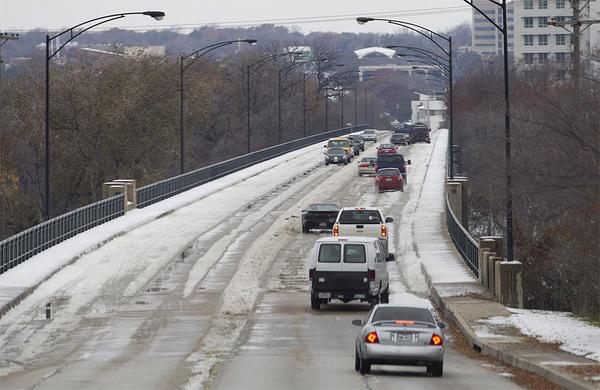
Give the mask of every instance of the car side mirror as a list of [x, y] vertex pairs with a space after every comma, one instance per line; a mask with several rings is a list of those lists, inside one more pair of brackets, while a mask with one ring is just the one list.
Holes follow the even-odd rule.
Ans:
[[444, 329], [448, 326], [443, 322], [439, 322], [438, 325], [440, 329]]
[[391, 217], [387, 217], [385, 220], [386, 223], [390, 223], [393, 222], [393, 218]]
[[303, 213], [307, 211], [304, 209], [300, 211]]
[[395, 255], [392, 253], [388, 253], [388, 255], [386, 257], [386, 261], [388, 262], [395, 261]]
[[363, 321], [359, 319], [354, 319], [353, 321], [352, 319], [352, 324], [356, 326], [363, 326]]
[[406, 164], [407, 162], [407, 165], [411, 165], [411, 160], [407, 160]]
[[324, 148], [327, 148], [327, 145], [324, 145]]

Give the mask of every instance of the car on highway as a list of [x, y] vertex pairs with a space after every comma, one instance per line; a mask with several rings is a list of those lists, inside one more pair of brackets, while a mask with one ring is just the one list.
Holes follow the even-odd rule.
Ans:
[[306, 209], [302, 210], [301, 219], [302, 232], [307, 233], [312, 229], [331, 229], [336, 219], [339, 209], [338, 205], [334, 203], [315, 203], [309, 205]]
[[347, 155], [349, 160], [354, 156], [354, 151], [352, 146], [349, 140], [345, 137], [337, 137], [333, 138], [330, 138], [325, 146], [325, 148], [329, 149], [332, 148], [342, 148]]
[[407, 134], [397, 132], [397, 133], [392, 134], [390, 138], [390, 143], [394, 144], [395, 145], [408, 145], [409, 143], [409, 138]]
[[363, 151], [365, 150], [365, 141], [363, 137], [361, 135], [357, 134], [351, 134], [346, 137], [349, 139], [355, 139], [358, 143], [360, 147], [360, 150]]
[[365, 322], [358, 319], [352, 321], [353, 324], [362, 328], [355, 340], [355, 370], [364, 375], [369, 373], [373, 364], [383, 365], [425, 366], [428, 373], [435, 377], [441, 377], [443, 373], [444, 348], [444, 332], [445, 324], [436, 320], [430, 308], [423, 304], [388, 304], [384, 303], [373, 306]]
[[395, 259], [393, 254], [386, 254], [381, 241], [372, 237], [328, 237], [318, 239], [309, 255], [309, 276], [311, 303], [311, 308], [318, 311], [322, 305], [337, 299], [345, 303], [355, 300], [372, 304], [389, 301], [389, 276], [386, 263]]
[[358, 176], [361, 176], [366, 174], [370, 175], [374, 175], [376, 173], [375, 171], [377, 159], [376, 157], [363, 157], [358, 163]]
[[395, 190], [399, 190], [403, 192], [404, 188], [403, 177], [399, 169], [395, 168], [385, 168], [379, 170], [376, 175], [375, 180], [375, 185], [376, 189], [380, 194], [384, 191]]
[[357, 156], [360, 154], [361, 150], [359, 141], [354, 138], [348, 138], [349, 141], [352, 146], [353, 150], [353, 156]]
[[374, 129], [366, 129], [362, 132], [362, 136], [366, 143], [366, 141], [378, 142], [377, 141], [378, 137], [377, 136], [377, 131]]
[[402, 154], [398, 153], [394, 154], [384, 154], [377, 157], [376, 170], [377, 173], [380, 169], [391, 168], [397, 168], [402, 173], [404, 184], [408, 183], [407, 182], [407, 165], [411, 165], [411, 160], [405, 160]]
[[332, 147], [327, 149], [325, 153], [325, 165], [334, 164], [342, 164], [347, 165], [350, 160], [350, 157], [344, 149], [335, 147]]
[[373, 237], [383, 241], [386, 253], [388, 249], [388, 236], [389, 230], [387, 224], [393, 222], [393, 218], [389, 217], [386, 218], [381, 210], [375, 207], [344, 207], [339, 212], [332, 230], [334, 237], [350, 236]]
[[377, 156], [383, 155], [386, 154], [396, 154], [397, 152], [397, 146], [391, 143], [381, 143], [377, 148]]

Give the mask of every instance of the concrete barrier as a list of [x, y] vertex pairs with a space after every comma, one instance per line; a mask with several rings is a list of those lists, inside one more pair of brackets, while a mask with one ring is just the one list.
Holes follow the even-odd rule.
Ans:
[[495, 295], [501, 304], [518, 308], [523, 308], [522, 270], [522, 264], [517, 261], [507, 262], [505, 261], [495, 262]]

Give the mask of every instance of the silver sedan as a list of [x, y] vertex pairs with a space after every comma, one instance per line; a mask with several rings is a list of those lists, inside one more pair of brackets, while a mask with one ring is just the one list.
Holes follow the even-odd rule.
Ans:
[[444, 335], [442, 331], [445, 327], [445, 323], [437, 322], [429, 307], [414, 305], [380, 304], [373, 307], [366, 321], [356, 320], [351, 321], [355, 325], [363, 327], [356, 339], [355, 346], [355, 370], [364, 375], [370, 372], [372, 364], [424, 366], [432, 376], [439, 377], [443, 376]]

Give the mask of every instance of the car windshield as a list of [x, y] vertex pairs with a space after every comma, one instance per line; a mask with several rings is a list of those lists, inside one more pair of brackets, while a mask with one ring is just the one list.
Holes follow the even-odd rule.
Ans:
[[327, 151], [328, 154], [343, 154], [345, 153], [343, 149], [339, 148], [329, 148]]
[[402, 155], [396, 154], [391, 154], [387, 155], [382, 155], [378, 157], [378, 162], [391, 163], [404, 163], [404, 159], [403, 159]]
[[347, 140], [330, 140], [328, 144], [328, 147], [347, 147], [349, 143]]
[[434, 318], [429, 310], [424, 308], [404, 307], [395, 307], [383, 306], [378, 308], [374, 314], [371, 322], [373, 323], [381, 321], [416, 321], [435, 324]]
[[375, 162], [377, 159], [373, 157], [365, 157], [363, 158], [362, 158], [361, 162], [367, 162], [367, 163], [371, 162]]
[[382, 144], [381, 143], [380, 148], [386, 148], [395, 149], [395, 145], [391, 144]]
[[321, 244], [319, 251], [318, 262], [323, 263], [339, 263], [341, 255], [341, 244]]
[[375, 134], [375, 131], [373, 130], [364, 130], [364, 134]]
[[344, 247], [344, 263], [365, 263], [366, 261], [365, 247], [361, 244], [345, 244]]
[[390, 168], [386, 169], [383, 169], [379, 170], [378, 175], [379, 176], [398, 176], [400, 175], [400, 171], [398, 169], [394, 168]]
[[308, 207], [308, 211], [314, 211], [337, 212], [339, 209], [337, 205], [333, 204], [313, 204]]
[[339, 218], [339, 223], [344, 224], [378, 224], [382, 222], [381, 217], [378, 210], [343, 210]]

